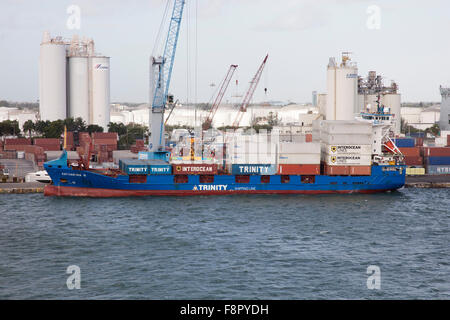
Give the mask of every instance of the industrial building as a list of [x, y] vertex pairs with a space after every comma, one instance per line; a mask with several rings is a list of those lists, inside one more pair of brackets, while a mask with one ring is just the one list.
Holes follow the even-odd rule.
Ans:
[[93, 39], [80, 39], [75, 35], [70, 42], [60, 37], [51, 38], [49, 33], [45, 31], [40, 48], [40, 103], [39, 107], [40, 119], [52, 121], [69, 117], [75, 118], [80, 117], [88, 124], [95, 124], [101, 126], [105, 129], [110, 121], [110, 58], [99, 54], [95, 52]]
[[440, 111], [440, 119], [439, 123], [440, 125], [440, 129], [446, 131], [450, 130], [450, 88], [445, 88], [441, 86], [440, 91], [442, 98], [441, 106]]

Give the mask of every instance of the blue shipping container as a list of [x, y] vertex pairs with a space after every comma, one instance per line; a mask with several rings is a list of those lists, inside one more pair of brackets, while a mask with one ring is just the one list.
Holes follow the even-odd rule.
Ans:
[[276, 165], [266, 164], [233, 164], [232, 167], [232, 174], [235, 175], [274, 175], [277, 173], [277, 169]]
[[450, 157], [440, 156], [441, 157], [436, 156], [434, 157], [430, 157], [426, 158], [426, 162], [431, 165], [450, 165]]
[[415, 133], [410, 133], [409, 136], [415, 138], [424, 138], [425, 136], [425, 132], [417, 132]]
[[428, 165], [426, 168], [426, 173], [429, 174], [450, 174], [450, 165], [446, 166], [432, 165]]
[[397, 147], [401, 148], [405, 148], [414, 147], [415, 145], [415, 139], [413, 138], [403, 138], [401, 139], [394, 139], [394, 143], [395, 143]]
[[168, 175], [172, 174], [172, 166], [170, 165], [150, 165], [149, 168], [149, 174], [158, 175]]

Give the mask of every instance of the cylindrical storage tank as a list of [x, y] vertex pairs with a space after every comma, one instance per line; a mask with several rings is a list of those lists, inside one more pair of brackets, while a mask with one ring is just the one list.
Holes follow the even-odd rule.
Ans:
[[110, 119], [110, 57], [90, 57], [91, 79], [90, 83], [91, 99], [91, 123], [102, 126], [106, 132]]
[[330, 59], [330, 62], [328, 66], [327, 73], [327, 87], [326, 106], [324, 116], [325, 120], [336, 120], [336, 114], [335, 116], [336, 106], [336, 67], [334, 59]]
[[73, 56], [69, 58], [69, 93], [68, 91], [69, 99], [69, 116], [75, 118], [81, 117], [87, 124], [90, 121], [89, 116], [89, 72], [88, 57], [78, 56]]
[[58, 42], [54, 40], [49, 40], [42, 43], [40, 47], [40, 63], [39, 68], [40, 72], [40, 103], [39, 107], [40, 119], [46, 121], [46, 120], [53, 121], [60, 119], [62, 120], [66, 118], [66, 45], [62, 42]]
[[355, 114], [360, 112], [358, 110], [357, 86], [358, 82], [358, 72], [357, 67], [345, 65], [347, 66], [342, 66], [336, 69], [336, 87], [335, 91], [336, 95], [336, 103], [335, 120], [355, 120]]
[[399, 94], [386, 94], [382, 96], [382, 104], [386, 107], [390, 109], [390, 113], [394, 115], [394, 133], [399, 134], [401, 130], [401, 95]]

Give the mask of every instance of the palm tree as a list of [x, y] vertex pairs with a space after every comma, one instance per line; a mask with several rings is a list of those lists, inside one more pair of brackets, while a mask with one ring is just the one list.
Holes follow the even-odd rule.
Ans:
[[31, 138], [31, 132], [35, 129], [35, 125], [33, 121], [32, 120], [28, 120], [24, 123], [23, 128], [24, 132], [28, 131], [29, 135], [30, 140]]

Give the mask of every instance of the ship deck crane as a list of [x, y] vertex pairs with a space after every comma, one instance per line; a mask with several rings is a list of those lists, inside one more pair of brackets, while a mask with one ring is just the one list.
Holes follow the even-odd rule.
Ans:
[[186, 0], [174, 0], [174, 3], [170, 20], [168, 32], [164, 48], [164, 52], [162, 56], [157, 57], [151, 56], [150, 85], [151, 115], [150, 121], [152, 133], [151, 134], [151, 142], [149, 146], [149, 158], [168, 160], [169, 154], [165, 151], [164, 130], [164, 113], [166, 106], [176, 51], [184, 8]]
[[232, 126], [235, 129], [237, 129], [242, 119], [244, 114], [247, 110], [247, 108], [251, 101], [253, 97], [255, 91], [257, 87], [268, 58], [267, 54], [261, 65], [257, 71], [254, 77], [250, 83], [250, 86], [238, 111], [238, 114], [237, 114]]
[[226, 75], [222, 83], [221, 84], [220, 89], [216, 98], [211, 108], [207, 118], [204, 122], [202, 126], [205, 131], [211, 128], [214, 117], [223, 98], [225, 94], [231, 80], [238, 65], [230, 65], [230, 66]]

